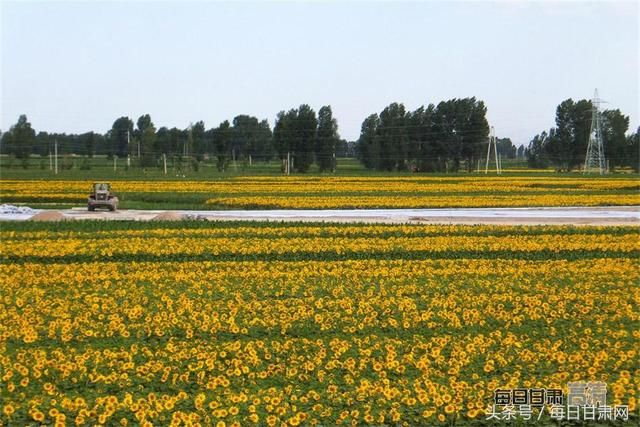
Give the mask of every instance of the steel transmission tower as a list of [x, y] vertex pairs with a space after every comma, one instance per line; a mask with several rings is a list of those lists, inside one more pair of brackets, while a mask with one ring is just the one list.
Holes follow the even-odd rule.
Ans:
[[598, 96], [597, 88], [594, 93], [594, 97], [592, 101], [592, 118], [587, 150], [584, 167], [584, 173], [597, 172], [600, 174], [604, 174], [606, 170], [605, 165], [604, 147], [603, 144], [601, 117], [599, 108], [602, 101]]
[[486, 161], [485, 174], [487, 174], [489, 169], [490, 156], [491, 152], [492, 145], [494, 148], [496, 168], [497, 174], [501, 174], [501, 166], [499, 156], [498, 158], [497, 141], [495, 134], [494, 128], [492, 125], [490, 128], [489, 142]]

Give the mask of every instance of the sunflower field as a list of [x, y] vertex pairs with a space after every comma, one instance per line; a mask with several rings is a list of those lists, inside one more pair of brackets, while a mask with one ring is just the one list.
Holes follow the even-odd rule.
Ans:
[[629, 404], [632, 422], [637, 422], [637, 394], [640, 383], [638, 356], [640, 309], [640, 241], [636, 227], [355, 225], [181, 222], [95, 222], [56, 223], [5, 223], [0, 230], [0, 425], [291, 425], [481, 425], [495, 388], [535, 387], [564, 388], [569, 380], [595, 380], [607, 382], [612, 404]]
[[[559, 175], [530, 176], [506, 175], [500, 177], [490, 176], [444, 176], [342, 177], [294, 176], [288, 177], [248, 176], [208, 181], [173, 180], [165, 181], [145, 181], [125, 180], [112, 182], [113, 189], [120, 199], [122, 209], [274, 209], [420, 208], [490, 207], [640, 205], [640, 184], [636, 176], [614, 175], [605, 176]], [[66, 207], [84, 205], [91, 186], [91, 181], [66, 180], [0, 180], [0, 202], [26, 204], [32, 207]]]

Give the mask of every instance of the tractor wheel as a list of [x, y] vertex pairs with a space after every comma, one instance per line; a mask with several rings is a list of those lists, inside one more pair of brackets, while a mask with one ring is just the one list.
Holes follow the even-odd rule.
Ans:
[[88, 211], [95, 211], [95, 207], [93, 206], [88, 206]]
[[114, 212], [116, 210], [116, 206], [112, 205], [109, 206], [109, 211]]

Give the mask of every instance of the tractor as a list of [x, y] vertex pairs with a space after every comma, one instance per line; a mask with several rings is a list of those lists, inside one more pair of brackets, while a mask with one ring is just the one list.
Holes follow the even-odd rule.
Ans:
[[97, 208], [107, 208], [111, 211], [117, 211], [118, 199], [111, 191], [111, 185], [107, 182], [95, 182], [93, 185], [93, 192], [88, 197], [88, 210], [93, 211]]

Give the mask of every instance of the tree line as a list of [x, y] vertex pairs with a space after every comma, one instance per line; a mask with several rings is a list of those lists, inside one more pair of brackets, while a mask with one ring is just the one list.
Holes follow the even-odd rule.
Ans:
[[133, 159], [134, 163], [142, 167], [160, 166], [163, 160], [186, 162], [196, 168], [200, 162], [207, 161], [214, 163], [220, 171], [226, 170], [231, 162], [249, 163], [277, 159], [282, 162], [283, 170], [289, 168], [298, 172], [306, 172], [315, 161], [320, 171], [331, 171], [336, 169], [335, 158], [353, 155], [353, 145], [339, 137], [337, 120], [333, 116], [331, 106], [323, 106], [317, 114], [309, 105], [304, 104], [299, 107], [278, 113], [273, 130], [266, 119], [262, 120], [249, 115], [238, 115], [230, 122], [226, 119], [216, 127], [207, 129], [203, 121], [199, 121], [184, 129], [162, 127], [157, 128], [149, 114], [141, 115], [136, 122], [126, 116], [116, 119], [110, 130], [102, 134], [95, 132], [75, 134], [35, 132], [25, 114], [20, 116], [17, 123], [0, 137], [0, 153], [11, 155], [20, 160], [25, 168], [28, 164], [28, 158], [33, 155], [46, 156], [52, 154], [57, 143], [59, 155], [81, 155], [90, 158], [96, 155], [105, 155], [109, 158]]
[[[195, 168], [203, 161], [213, 163], [221, 171], [226, 170], [231, 162], [279, 161], [283, 172], [307, 172], [314, 162], [321, 172], [336, 171], [336, 158], [356, 155], [366, 168], [383, 171], [439, 172], [472, 171], [486, 155], [489, 130], [484, 102], [472, 97], [453, 99], [407, 111], [403, 103], [391, 103], [379, 113], [372, 114], [363, 121], [358, 141], [351, 143], [339, 138], [337, 121], [333, 116], [331, 106], [323, 106], [317, 113], [307, 104], [277, 114], [273, 129], [268, 122], [249, 115], [238, 115], [231, 121], [225, 120], [216, 127], [207, 129], [203, 121], [198, 121], [185, 129], [161, 127], [157, 128], [149, 114], [141, 115], [136, 122], [125, 116], [116, 119], [110, 130], [102, 134], [94, 131], [78, 134], [35, 132], [25, 115], [20, 116], [17, 123], [0, 137], [0, 152], [22, 160], [23, 167], [27, 167], [30, 155], [48, 156], [57, 142], [59, 155], [75, 154], [89, 158], [95, 155], [131, 159], [141, 167], [161, 166], [163, 160]], [[497, 138], [497, 148], [501, 158], [526, 159], [530, 168], [545, 168], [552, 166], [558, 171], [570, 171], [583, 166], [590, 132], [593, 107], [591, 101], [566, 99], [556, 107], [556, 126], [535, 136], [527, 146], [516, 147], [509, 138]], [[601, 111], [605, 155], [610, 171], [623, 166], [640, 170], [640, 129], [628, 136], [629, 118], [616, 109]]]
[[[584, 99], [580, 100], [566, 99], [557, 106], [555, 121], [556, 126], [535, 136], [530, 142], [526, 150], [528, 165], [533, 168], [545, 168], [552, 166], [558, 171], [569, 171], [578, 169], [584, 165], [587, 148], [590, 135], [593, 110], [592, 101]], [[626, 116], [618, 109], [600, 111], [602, 128], [602, 135], [605, 159], [608, 163], [608, 168], [612, 171], [620, 167], [630, 167], [637, 171], [640, 169], [640, 152], [639, 137], [640, 127], [633, 135], [627, 135], [629, 124], [629, 116]]]
[[[407, 111], [403, 103], [391, 103], [378, 114], [372, 114], [363, 121], [358, 146], [360, 159], [367, 168], [383, 171], [442, 172], [463, 170], [473, 171], [486, 150], [490, 128], [486, 118], [486, 107], [483, 102], [472, 97], [439, 102], [438, 106], [430, 104], [426, 107], [422, 106], [414, 111]], [[517, 157], [517, 149], [508, 137], [498, 141], [498, 150], [502, 156], [512, 158]]]

